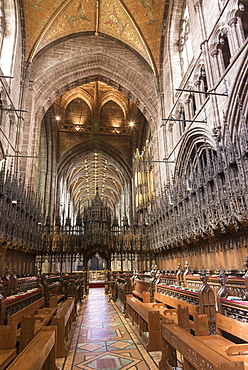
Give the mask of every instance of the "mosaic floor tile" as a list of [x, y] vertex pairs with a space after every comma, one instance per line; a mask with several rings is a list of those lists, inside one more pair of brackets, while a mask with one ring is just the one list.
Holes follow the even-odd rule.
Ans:
[[84, 362], [76, 364], [76, 366], [80, 369], [85, 369], [90, 370], [88, 369], [103, 370], [125, 370], [129, 368], [131, 364], [132, 366], [141, 361], [139, 360], [128, 357], [119, 355], [115, 355], [107, 352], [104, 354], [99, 355], [94, 358]]
[[98, 350], [104, 351], [102, 350], [106, 351], [105, 341], [101, 343], [79, 343], [77, 347], [77, 352], [87, 352], [100, 351]]
[[88, 338], [96, 339], [99, 338], [106, 338], [106, 339], [110, 337], [114, 337], [118, 336], [117, 330], [111, 330], [105, 329], [99, 330], [101, 329], [97, 329], [93, 331], [88, 331]]
[[159, 351], [154, 357], [147, 353], [135, 329], [130, 324], [113, 301], [108, 302], [108, 297], [104, 292], [104, 288], [92, 288], [87, 298], [83, 303], [78, 312], [80, 312], [71, 341], [71, 345], [69, 350], [67, 359], [59, 364], [59, 370], [158, 370]]
[[135, 345], [134, 345], [132, 340], [124, 340], [126, 341], [121, 340], [123, 341], [119, 341], [113, 342], [115, 341], [110, 342], [108, 341], [106, 342], [107, 348], [108, 351], [116, 349], [128, 349], [135, 348]]

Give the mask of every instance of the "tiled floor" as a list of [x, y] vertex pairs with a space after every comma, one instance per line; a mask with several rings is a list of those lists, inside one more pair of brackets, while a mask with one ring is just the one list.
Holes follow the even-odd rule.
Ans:
[[156, 364], [157, 358], [156, 352], [152, 356], [147, 353], [139, 339], [133, 330], [133, 328], [120, 312], [113, 302], [108, 302], [108, 298], [105, 294], [103, 288], [91, 288], [88, 298], [82, 306], [73, 334], [68, 355], [66, 359], [59, 367], [63, 370], [78, 370], [82, 369], [87, 370], [97, 369], [102, 370], [157, 370], [158, 368]]

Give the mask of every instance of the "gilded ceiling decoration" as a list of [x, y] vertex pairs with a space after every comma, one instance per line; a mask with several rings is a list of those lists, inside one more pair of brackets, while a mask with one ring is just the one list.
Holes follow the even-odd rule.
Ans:
[[[77, 145], [83, 144], [87, 145], [92, 141], [93, 150], [82, 152], [79, 157], [74, 156], [72, 161], [62, 170], [61, 175], [64, 185], [64, 189], [68, 189], [74, 204], [79, 205], [83, 209], [94, 196], [97, 187], [100, 195], [114, 211], [115, 205], [127, 187], [128, 165], [125, 169], [122, 162], [133, 160], [130, 152], [133, 153], [135, 148], [140, 146], [138, 141], [142, 140], [145, 123], [142, 119], [135, 104], [114, 88], [100, 81], [96, 81], [78, 87], [67, 92], [53, 103], [54, 118], [57, 122], [60, 140], [60, 157], [64, 155]], [[104, 153], [98, 145], [100, 141], [108, 143]], [[119, 162], [113, 154], [114, 148], [123, 159]]]
[[97, 187], [99, 190], [99, 195], [105, 199], [110, 207], [114, 210], [114, 205], [119, 198], [124, 186], [125, 182], [120, 165], [116, 163], [113, 159], [100, 151], [96, 150], [94, 152], [83, 154], [79, 161], [75, 164], [73, 168], [70, 168], [66, 181], [69, 186], [71, 194], [75, 204], [79, 204], [82, 210], [95, 195]]
[[164, 8], [166, 0], [63, 0], [24, 0], [25, 21], [26, 29], [26, 43], [27, 59], [31, 60], [37, 52], [52, 42], [64, 37], [77, 33], [86, 32], [94, 32], [97, 37], [102, 34], [106, 34], [123, 42], [138, 52], [149, 64], [153, 68], [155, 72], [159, 64], [160, 41]]

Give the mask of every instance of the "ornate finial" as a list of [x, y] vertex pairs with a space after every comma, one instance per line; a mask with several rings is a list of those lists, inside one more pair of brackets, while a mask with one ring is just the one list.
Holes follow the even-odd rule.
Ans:
[[222, 269], [219, 273], [219, 277], [218, 282], [222, 285], [220, 286], [225, 286], [228, 281], [228, 279], [225, 274], [225, 271], [223, 270]]
[[206, 273], [206, 270], [203, 268], [202, 268], [200, 273], [200, 277], [204, 285], [206, 285], [209, 278]]

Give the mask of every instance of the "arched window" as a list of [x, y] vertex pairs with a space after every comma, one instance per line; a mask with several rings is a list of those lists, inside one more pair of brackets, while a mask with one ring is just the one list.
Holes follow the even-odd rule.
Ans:
[[70, 124], [76, 125], [76, 130], [82, 125], [91, 125], [91, 113], [90, 109], [88, 105], [84, 100], [80, 98], [76, 98], [69, 103], [66, 109], [65, 116], [65, 123], [68, 125], [72, 125]]
[[230, 63], [231, 54], [230, 51], [227, 35], [223, 33], [220, 33], [219, 38], [219, 42], [217, 46], [217, 49], [221, 51], [222, 55], [223, 65], [224, 63], [224, 69], [226, 69]]
[[182, 135], [186, 128], [187, 124], [186, 120], [185, 111], [182, 103], [180, 106], [179, 117], [180, 121], [179, 122], [180, 131], [180, 135]]
[[[208, 90], [208, 86], [206, 76], [205, 67], [203, 64], [200, 69], [199, 79], [200, 83], [200, 91], [203, 91], [207, 92]], [[207, 98], [207, 95], [206, 96]]]
[[185, 10], [181, 21], [181, 25], [180, 36], [179, 45], [180, 57], [182, 74], [184, 75], [193, 57], [192, 45], [191, 40], [190, 30], [189, 19], [188, 8], [186, 5]]
[[0, 66], [3, 73], [7, 76], [12, 74], [12, 69], [14, 57], [15, 47], [17, 40], [17, 30], [16, 26], [17, 22], [15, 4], [14, 0], [0, 0]]
[[244, 41], [248, 36], [248, 0], [239, 0], [238, 5], [237, 17], [241, 20], [242, 30], [243, 28], [243, 33]]
[[100, 116], [100, 120], [101, 126], [121, 127], [125, 125], [124, 113], [121, 107], [115, 102], [111, 100], [110, 100], [104, 104], [101, 109]]
[[195, 99], [196, 109], [198, 110], [202, 105], [205, 101], [208, 96], [207, 94], [204, 95], [203, 93], [207, 93], [208, 89], [208, 86], [206, 78], [206, 74], [204, 64], [200, 64], [199, 69], [196, 74], [195, 79], [194, 85], [195, 87], [194, 89], [202, 93], [197, 94], [195, 94]]

